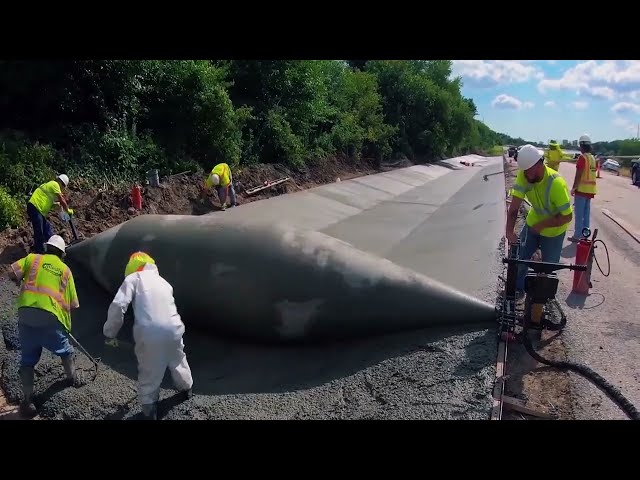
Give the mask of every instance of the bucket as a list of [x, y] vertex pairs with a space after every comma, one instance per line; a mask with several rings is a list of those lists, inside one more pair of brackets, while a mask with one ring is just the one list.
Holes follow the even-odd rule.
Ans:
[[147, 178], [149, 182], [150, 186], [157, 187], [160, 185], [158, 169], [153, 169], [146, 172], [147, 174]]

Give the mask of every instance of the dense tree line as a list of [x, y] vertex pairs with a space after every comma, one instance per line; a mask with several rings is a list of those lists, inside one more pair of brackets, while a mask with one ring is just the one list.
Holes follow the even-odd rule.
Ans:
[[496, 133], [474, 118], [477, 113], [475, 103], [461, 94], [461, 79], [451, 77], [451, 61], [394, 61], [364, 60], [336, 61], [325, 60], [231, 61], [200, 60], [158, 61], [0, 61], [0, 210], [12, 195], [22, 206], [25, 196], [40, 182], [50, 178], [55, 170], [97, 179], [142, 177], [149, 168], [158, 168], [165, 174], [198, 166], [207, 169], [222, 160], [234, 165], [277, 162], [299, 167], [314, 159], [337, 155], [382, 160], [402, 156], [422, 161], [494, 147], [509, 138]]

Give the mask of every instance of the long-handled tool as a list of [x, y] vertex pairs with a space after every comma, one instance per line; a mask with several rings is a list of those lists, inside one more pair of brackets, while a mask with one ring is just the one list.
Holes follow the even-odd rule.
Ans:
[[94, 365], [95, 369], [95, 373], [92, 379], [92, 382], [97, 377], [100, 358], [96, 359], [92, 356], [88, 352], [78, 341], [70, 332], [67, 332], [67, 334], [74, 344], [89, 358]]
[[485, 182], [488, 181], [488, 177], [490, 176], [497, 175], [505, 172], [503, 171], [499, 171], [501, 172], [496, 172], [491, 174], [487, 174], [483, 175], [483, 179]]
[[81, 240], [78, 235], [77, 230], [75, 226], [72, 218], [70, 216], [69, 221], [69, 223], [72, 231], [73, 239], [72, 244], [78, 243]]

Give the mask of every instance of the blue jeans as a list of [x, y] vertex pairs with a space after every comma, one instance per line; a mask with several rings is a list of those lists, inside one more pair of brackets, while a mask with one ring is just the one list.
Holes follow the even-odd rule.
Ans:
[[588, 198], [576, 195], [574, 198], [574, 204], [575, 226], [574, 235], [572, 235], [576, 238], [582, 238], [582, 232], [583, 228], [590, 228], [590, 212], [591, 198]]
[[32, 203], [28, 202], [27, 209], [27, 213], [32, 225], [34, 234], [34, 249], [33, 253], [43, 254], [45, 253], [44, 244], [53, 235], [53, 231], [51, 225], [48, 221], [38, 210]]
[[74, 350], [69, 341], [62, 325], [58, 322], [49, 326], [35, 327], [23, 324], [19, 322], [18, 327], [19, 333], [21, 357], [20, 364], [24, 367], [34, 367], [40, 359], [42, 353], [42, 349], [45, 348], [54, 354], [60, 357], [66, 357], [73, 354]]
[[[227, 194], [227, 188], [218, 185], [217, 190], [218, 196], [222, 205], [226, 204]], [[235, 188], [232, 182], [228, 187], [230, 195], [231, 206], [235, 206], [237, 203]]]
[[[540, 248], [543, 262], [559, 263], [561, 252], [566, 232], [554, 237], [546, 237], [536, 234], [525, 224], [520, 234], [519, 260], [530, 260], [538, 248]], [[526, 265], [518, 265], [518, 270], [516, 284], [516, 290], [523, 291], [525, 286], [525, 279], [528, 269]]]

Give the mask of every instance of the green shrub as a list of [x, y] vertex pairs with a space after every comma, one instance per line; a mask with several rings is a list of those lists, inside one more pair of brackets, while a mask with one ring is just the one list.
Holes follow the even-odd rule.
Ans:
[[4, 188], [0, 186], [0, 231], [8, 227], [15, 228], [21, 224], [23, 218], [21, 205], [19, 201], [12, 197]]

